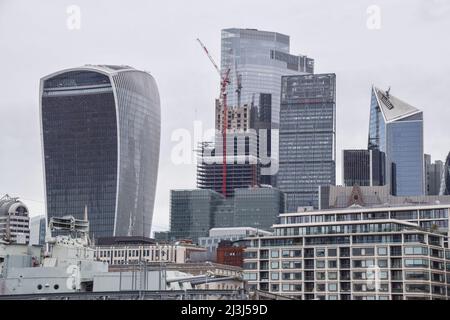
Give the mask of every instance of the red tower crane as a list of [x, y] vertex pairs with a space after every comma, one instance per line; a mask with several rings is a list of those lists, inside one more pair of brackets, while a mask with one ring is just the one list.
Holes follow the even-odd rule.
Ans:
[[226, 134], [228, 125], [227, 118], [228, 113], [227, 108], [227, 87], [230, 82], [230, 73], [231, 69], [227, 68], [223, 74], [221, 73], [220, 69], [212, 57], [204, 44], [197, 37], [197, 40], [205, 52], [211, 62], [218, 73], [220, 77], [220, 96], [219, 101], [223, 108], [223, 113], [222, 136], [223, 152], [222, 175], [222, 193], [225, 198], [227, 195], [227, 158], [226, 160], [227, 152], [226, 153], [227, 146], [227, 139]]

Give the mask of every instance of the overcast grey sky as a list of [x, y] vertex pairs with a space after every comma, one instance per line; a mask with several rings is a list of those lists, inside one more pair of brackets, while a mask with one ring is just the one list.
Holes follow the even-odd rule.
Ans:
[[[317, 73], [333, 72], [337, 74], [337, 167], [341, 167], [341, 149], [346, 148], [365, 148], [367, 143], [370, 91], [372, 84], [385, 88], [392, 86], [391, 93], [425, 112], [425, 152], [432, 154], [433, 159], [444, 159], [450, 149], [450, 0], [278, 0], [230, 0], [226, 1], [202, 0], [129, 0], [125, 1], [61, 0], [0, 0], [0, 193], [23, 197], [33, 215], [44, 213], [42, 160], [40, 139], [38, 90], [40, 77], [61, 69], [89, 64], [125, 64], [151, 72], [158, 84], [161, 98], [162, 126], [160, 163], [154, 219], [154, 230], [167, 229], [169, 217], [169, 189], [195, 188], [195, 165], [173, 165], [169, 156], [175, 143], [171, 141], [171, 133], [178, 128], [193, 130], [193, 120], [201, 120], [206, 128], [214, 127], [214, 100], [218, 94], [218, 76], [194, 39], [201, 38], [218, 62], [220, 55], [220, 29], [230, 27], [253, 28], [284, 33], [291, 36], [291, 53], [307, 55], [315, 59]], [[77, 5], [81, 10], [81, 30], [68, 30], [66, 23], [68, 16], [66, 10], [69, 5]], [[367, 7], [377, 5], [381, 10], [381, 30], [367, 29]], [[342, 180], [338, 169], [338, 183]]]

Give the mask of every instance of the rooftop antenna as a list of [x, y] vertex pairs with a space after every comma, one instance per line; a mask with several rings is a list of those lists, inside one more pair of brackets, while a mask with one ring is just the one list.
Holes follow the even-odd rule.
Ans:
[[391, 89], [390, 85], [388, 89], [386, 92], [386, 97], [389, 98], [390, 98], [390, 93]]

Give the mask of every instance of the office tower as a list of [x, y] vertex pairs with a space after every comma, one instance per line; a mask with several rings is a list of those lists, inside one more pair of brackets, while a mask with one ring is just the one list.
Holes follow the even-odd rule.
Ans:
[[355, 185], [364, 186], [377, 186], [384, 185], [385, 181], [385, 157], [384, 153], [376, 150], [343, 150], [343, 180], [345, 186], [351, 186]]
[[30, 244], [33, 245], [44, 245], [45, 243], [46, 224], [46, 220], [45, 216], [41, 215], [43, 216], [36, 216], [30, 219]]
[[156, 82], [150, 74], [127, 66], [89, 66], [59, 71], [41, 79], [40, 100], [47, 218], [58, 216], [72, 215], [77, 218], [82, 218], [86, 210], [89, 218], [91, 236], [98, 237], [133, 235], [150, 236], [159, 158], [160, 132], [160, 101]]
[[[199, 238], [208, 236], [209, 229], [216, 228], [248, 227], [266, 230], [271, 230], [272, 225], [276, 223], [278, 214], [285, 211], [284, 200], [284, 196], [278, 189], [272, 188], [248, 188], [246, 189], [236, 189], [234, 197], [226, 198], [220, 194], [212, 190], [204, 190], [200, 189], [188, 190], [171, 190], [170, 225], [170, 230], [166, 239], [176, 240], [185, 239], [190, 239], [197, 242]], [[160, 234], [158, 236], [162, 237], [164, 235]]]
[[[221, 43], [221, 71], [231, 68], [231, 82], [228, 87], [227, 94], [228, 104], [231, 106], [238, 106], [255, 102], [259, 104], [258, 98], [260, 93], [267, 93], [272, 95], [272, 122], [279, 124], [280, 91], [280, 86], [281, 76], [286, 75], [306, 74], [314, 72], [314, 60], [305, 56], [300, 55], [298, 56], [290, 54], [290, 37], [281, 33], [263, 31], [252, 29], [231, 28], [222, 30]], [[238, 79], [242, 88], [238, 89]]]
[[441, 180], [440, 195], [450, 195], [450, 152], [449, 155], [447, 157], [443, 171]]
[[380, 206], [372, 208], [355, 207], [331, 210], [281, 214], [279, 224], [274, 226], [274, 236], [268, 236], [247, 238], [248, 246], [244, 252], [244, 279], [248, 281], [249, 290], [259, 290], [304, 300], [415, 300], [448, 299], [450, 295], [446, 287], [450, 272], [445, 266], [450, 262], [450, 252], [446, 245], [445, 235], [420, 228], [418, 224], [405, 221], [407, 219], [444, 214], [448, 217], [450, 205], [423, 204], [402, 205], [396, 206]]
[[443, 162], [438, 160], [433, 163], [431, 161], [431, 156], [426, 154], [424, 155], [425, 169], [425, 193], [428, 195], [439, 195], [441, 184], [442, 176], [444, 168]]
[[282, 88], [280, 122], [280, 162], [277, 180], [277, 187], [286, 194], [288, 212], [296, 212], [298, 207], [309, 206], [318, 207], [318, 188], [322, 185], [335, 185], [335, 133], [336, 123], [335, 119], [336, 99], [336, 74], [319, 74], [317, 75], [287, 76], [282, 78]]
[[10, 197], [8, 194], [0, 198], [0, 242], [23, 244], [28, 244], [30, 240], [29, 214], [27, 206], [17, 198]]
[[391, 187], [392, 194], [403, 196], [425, 195], [424, 180], [423, 114], [423, 112], [391, 95], [389, 90], [385, 92], [373, 86], [370, 110], [370, 115], [368, 149], [376, 149], [386, 153], [386, 181]]

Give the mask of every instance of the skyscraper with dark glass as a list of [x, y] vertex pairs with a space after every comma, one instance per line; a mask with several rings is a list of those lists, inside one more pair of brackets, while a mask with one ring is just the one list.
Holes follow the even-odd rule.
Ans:
[[343, 180], [345, 186], [351, 186], [355, 185], [364, 186], [383, 186], [385, 183], [385, 153], [375, 149], [373, 150], [343, 150]]
[[86, 207], [88, 213], [91, 235], [95, 237], [134, 235], [150, 236], [158, 168], [160, 141], [160, 101], [156, 82], [150, 74], [127, 66], [87, 66], [59, 71], [41, 79], [40, 90], [40, 104], [47, 219], [56, 216], [72, 215], [82, 219]]
[[277, 183], [277, 187], [286, 194], [288, 212], [296, 212], [298, 207], [309, 206], [318, 207], [318, 190], [320, 185], [335, 185], [335, 132], [336, 122], [335, 118], [336, 100], [336, 74], [317, 74], [315, 75], [287, 76], [282, 78], [280, 122], [280, 150], [279, 157], [280, 163]]
[[389, 91], [383, 91], [373, 86], [370, 110], [370, 115], [368, 149], [376, 149], [386, 153], [386, 181], [391, 187], [391, 194], [401, 196], [425, 195], [425, 188], [423, 128], [423, 112], [391, 95]]

